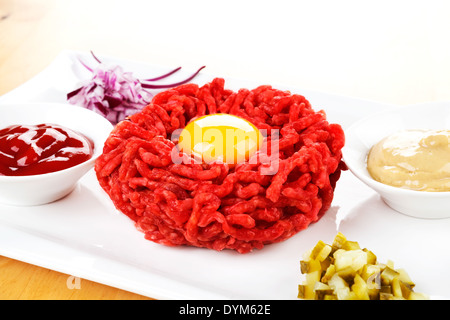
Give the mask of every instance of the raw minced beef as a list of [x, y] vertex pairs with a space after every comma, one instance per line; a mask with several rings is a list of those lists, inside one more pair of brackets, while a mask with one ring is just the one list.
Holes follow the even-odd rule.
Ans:
[[[137, 229], [144, 233], [146, 239], [168, 246], [189, 245], [217, 250], [232, 249], [242, 253], [250, 252], [253, 248], [262, 249], [264, 245], [285, 240], [319, 220], [330, 207], [336, 182], [345, 166], [341, 160], [344, 134], [339, 124], [329, 124], [323, 111], [314, 111], [310, 104], [303, 96], [275, 89], [267, 85], [252, 89], [241, 89], [236, 92], [225, 88], [223, 79], [217, 78], [205, 85], [185, 84], [157, 94], [143, 110], [116, 125], [105, 143], [103, 153], [96, 162], [95, 168], [98, 180], [117, 208], [135, 222]], [[262, 174], [262, 169], [268, 166], [263, 160], [252, 161], [234, 166], [221, 163], [200, 164], [193, 162], [174, 163], [171, 156], [177, 141], [171, 141], [172, 132], [183, 127], [192, 119], [213, 113], [229, 113], [243, 118], [251, 122], [259, 129], [268, 132], [267, 140], [278, 142], [278, 171], [273, 175]], [[278, 130], [279, 135], [271, 138], [272, 129]]]

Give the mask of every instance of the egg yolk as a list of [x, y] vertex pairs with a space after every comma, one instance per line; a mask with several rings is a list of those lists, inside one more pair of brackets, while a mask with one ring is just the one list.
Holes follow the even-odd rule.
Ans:
[[205, 163], [209, 163], [217, 161], [233, 165], [247, 161], [262, 145], [264, 138], [260, 131], [251, 123], [244, 119], [233, 115], [225, 114], [213, 114], [201, 117], [189, 122], [180, 134], [178, 148], [183, 152], [191, 155], [195, 158]]

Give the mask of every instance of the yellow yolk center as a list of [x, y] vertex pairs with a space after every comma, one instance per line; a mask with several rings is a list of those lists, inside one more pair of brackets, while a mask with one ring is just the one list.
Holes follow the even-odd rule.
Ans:
[[213, 114], [201, 117], [189, 122], [180, 134], [178, 148], [183, 152], [191, 155], [195, 158], [205, 163], [209, 163], [217, 161], [233, 165], [247, 161], [262, 145], [264, 138], [260, 131], [251, 123], [244, 119], [233, 115], [225, 114]]

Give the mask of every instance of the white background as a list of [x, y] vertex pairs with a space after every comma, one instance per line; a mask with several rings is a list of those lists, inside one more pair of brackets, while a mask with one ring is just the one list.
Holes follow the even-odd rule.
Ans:
[[217, 1], [195, 0], [188, 1], [120, 0], [34, 0], [1, 0], [0, 13], [14, 12], [0, 27], [10, 28], [16, 37], [0, 40], [0, 66], [0, 87], [6, 93], [43, 69], [64, 49], [88, 51], [170, 67], [182, 66], [191, 70], [206, 64], [208, 73], [218, 76], [243, 78], [270, 84], [275, 83], [402, 105], [433, 101], [450, 100], [450, 2], [445, 0], [337, 1], [239, 0]]

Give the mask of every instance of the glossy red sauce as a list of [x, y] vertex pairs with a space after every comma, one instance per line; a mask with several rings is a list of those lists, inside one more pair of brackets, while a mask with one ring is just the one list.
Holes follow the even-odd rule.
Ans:
[[91, 158], [93, 153], [93, 143], [90, 139], [79, 133], [67, 128], [58, 125], [50, 124], [39, 124], [37, 125], [13, 125], [0, 130], [0, 175], [11, 176], [24, 176], [41, 174], [58, 171], [77, 165]]

